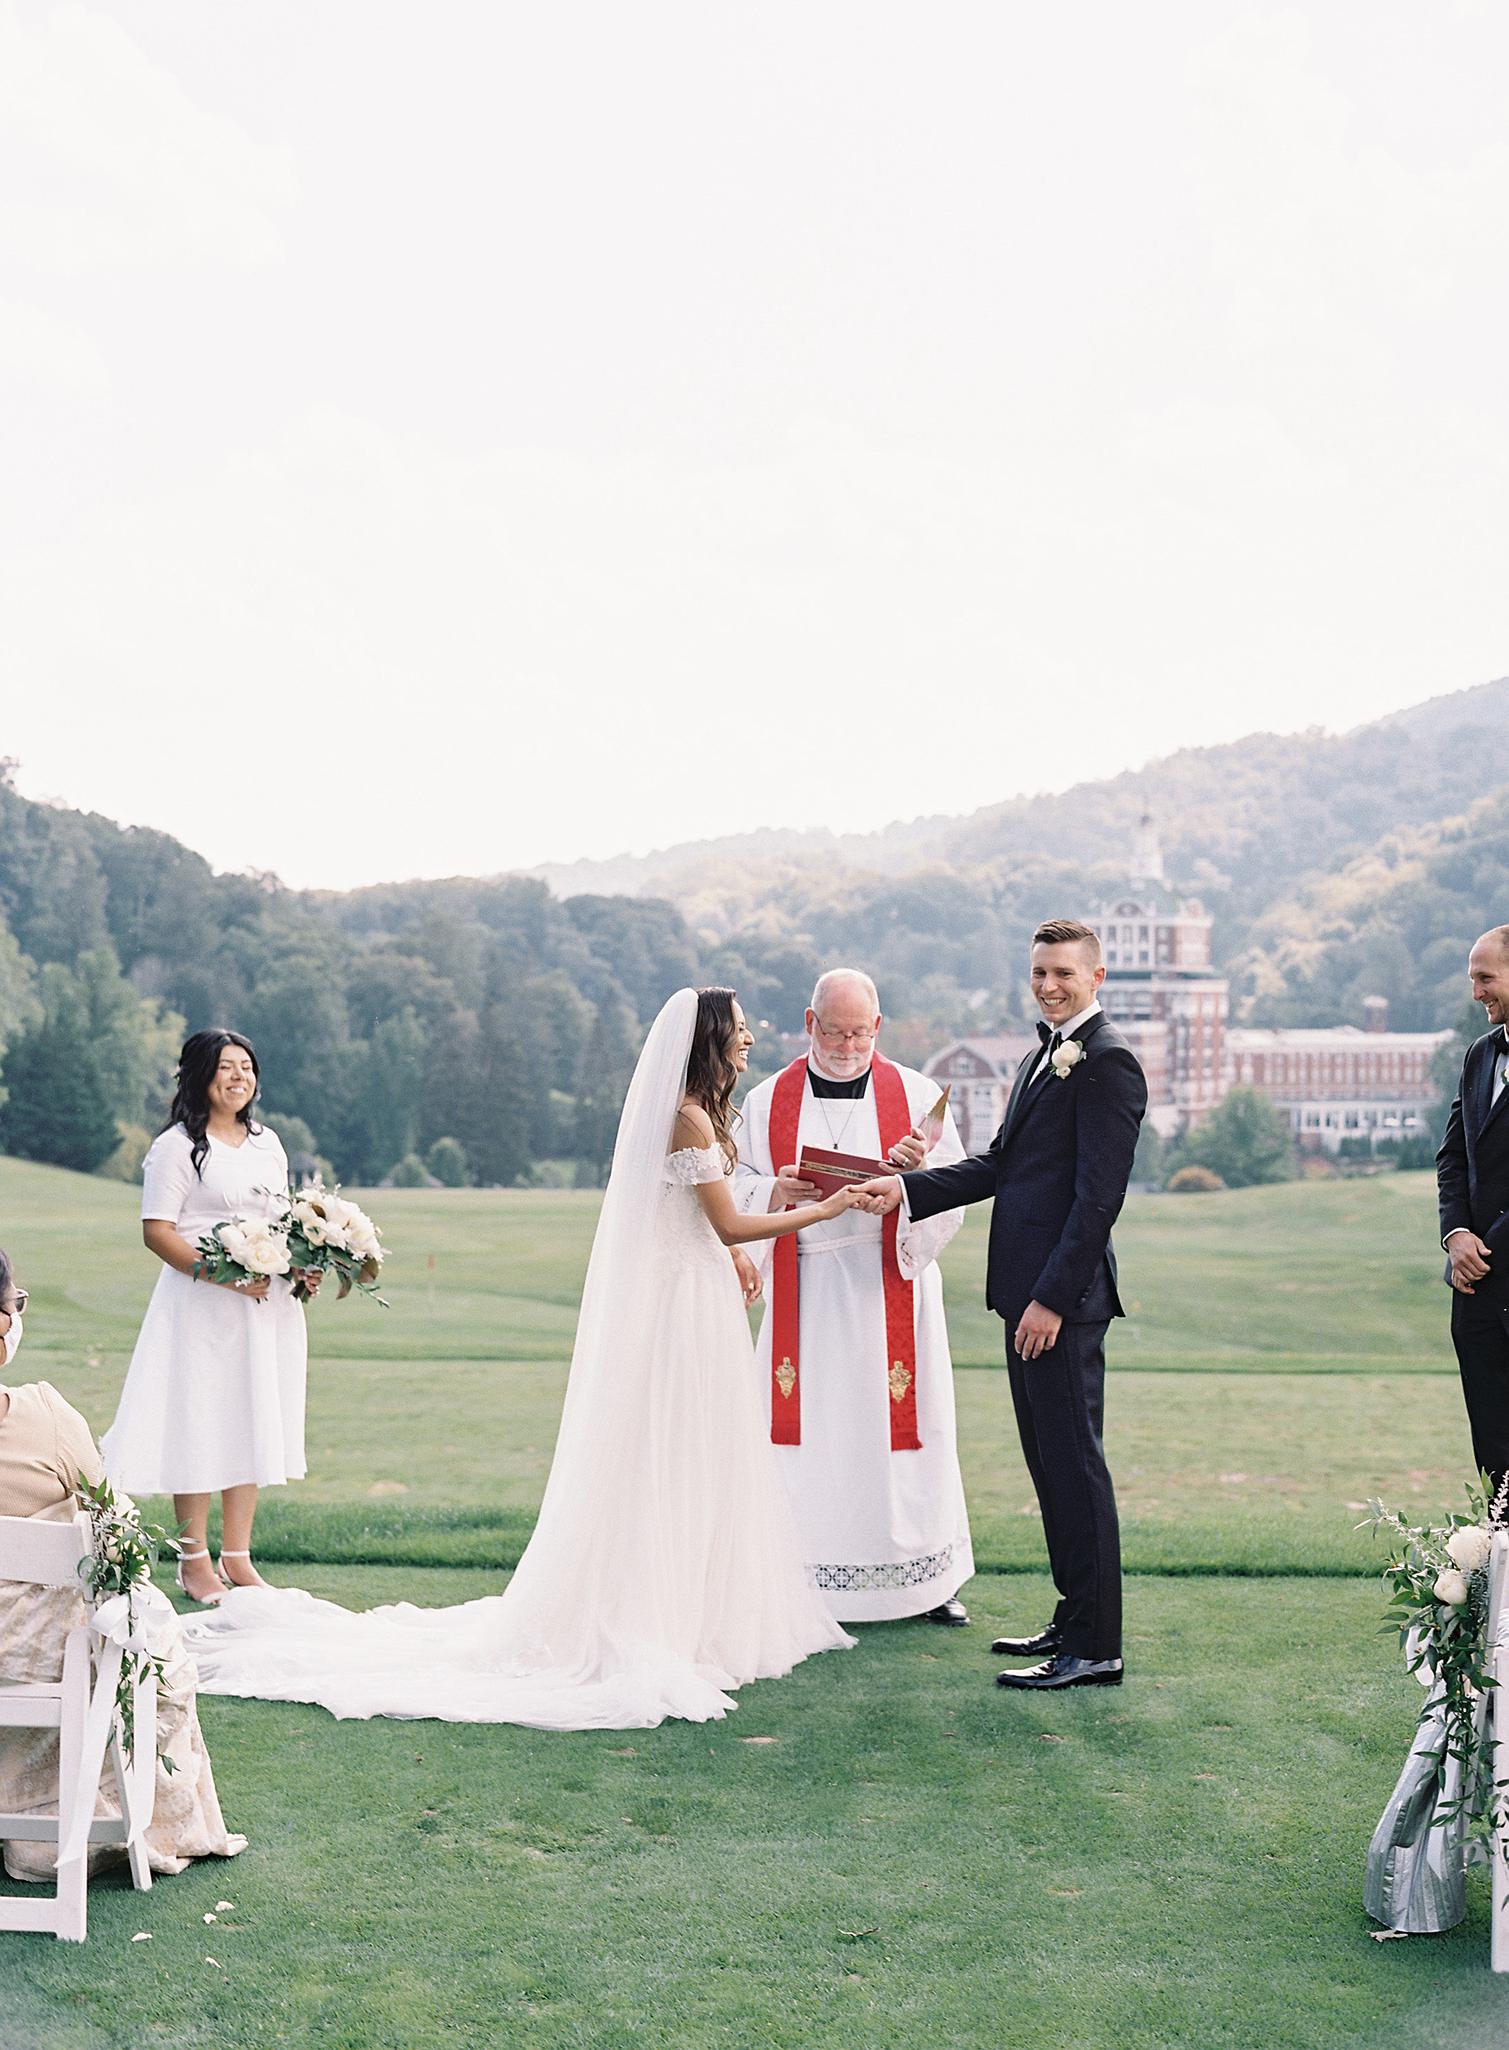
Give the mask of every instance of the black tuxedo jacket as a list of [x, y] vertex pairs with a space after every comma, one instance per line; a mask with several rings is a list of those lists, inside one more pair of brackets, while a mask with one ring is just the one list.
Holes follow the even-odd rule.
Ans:
[[1127, 1042], [1101, 1012], [1070, 1036], [1082, 1045], [1084, 1058], [1061, 1079], [1051, 1072], [1032, 1082], [1043, 1049], [1037, 1045], [1019, 1067], [1003, 1123], [987, 1151], [938, 1170], [921, 1170], [903, 1175], [910, 1215], [919, 1220], [961, 1204], [994, 1198], [987, 1266], [987, 1307], [1013, 1318], [1033, 1299], [1072, 1322], [1103, 1322], [1122, 1313], [1110, 1232], [1124, 1199], [1148, 1092], [1143, 1071]]
[[1441, 1237], [1460, 1227], [1468, 1227], [1489, 1245], [1494, 1255], [1490, 1277], [1475, 1286], [1475, 1294], [1509, 1301], [1509, 1086], [1501, 1093], [1497, 1105], [1491, 1104], [1495, 1055], [1504, 1042], [1500, 1027], [1476, 1040], [1466, 1054], [1458, 1093], [1451, 1107], [1443, 1142], [1436, 1158]]

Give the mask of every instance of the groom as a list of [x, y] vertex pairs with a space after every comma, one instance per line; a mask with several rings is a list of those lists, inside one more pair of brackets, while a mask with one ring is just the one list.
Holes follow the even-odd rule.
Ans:
[[1031, 988], [1041, 1014], [1040, 1041], [1018, 1070], [1002, 1126], [986, 1152], [945, 1167], [878, 1179], [864, 1187], [872, 1209], [883, 1214], [902, 1202], [914, 1222], [951, 1207], [994, 1198], [987, 1266], [987, 1304], [1005, 1320], [1009, 1376], [1023, 1451], [1040, 1502], [1051, 1569], [1061, 1598], [1051, 1622], [1034, 1636], [996, 1640], [992, 1650], [1014, 1656], [1044, 1655], [1038, 1665], [997, 1675], [1001, 1686], [1038, 1690], [1121, 1682], [1121, 1582], [1117, 1512], [1102, 1445], [1105, 1334], [1109, 1320], [1122, 1314], [1109, 1231], [1123, 1203], [1147, 1096], [1146, 1077], [1126, 1041], [1101, 1011], [1097, 996], [1106, 974], [1098, 935], [1079, 921], [1053, 920], [1038, 926], [1031, 949]]

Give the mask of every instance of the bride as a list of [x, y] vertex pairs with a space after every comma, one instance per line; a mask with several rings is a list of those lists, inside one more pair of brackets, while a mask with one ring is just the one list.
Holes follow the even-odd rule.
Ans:
[[453, 1608], [425, 1610], [405, 1602], [356, 1614], [296, 1589], [234, 1588], [189, 1631], [203, 1692], [320, 1703], [338, 1717], [405, 1716], [575, 1729], [651, 1727], [668, 1717], [715, 1720], [734, 1708], [728, 1690], [786, 1672], [813, 1652], [853, 1645], [806, 1579], [759, 1413], [752, 1347], [732, 1248], [829, 1219], [850, 1206], [851, 1191], [784, 1213], [744, 1217], [728, 1192], [734, 1157], [732, 1095], [753, 1041], [732, 990], [686, 988], [670, 998], [651, 1027], [627, 1094], [588, 1271], [555, 1455], [534, 1534], [506, 1591]]

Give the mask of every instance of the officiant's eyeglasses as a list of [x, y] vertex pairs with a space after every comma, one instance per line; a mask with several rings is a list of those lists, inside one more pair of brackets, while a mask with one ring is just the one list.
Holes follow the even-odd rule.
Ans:
[[818, 1034], [825, 1041], [835, 1043], [845, 1043], [852, 1042], [857, 1045], [869, 1044], [876, 1038], [876, 1032], [872, 1026], [852, 1031], [838, 1031], [825, 1026], [819, 1017], [816, 1021]]

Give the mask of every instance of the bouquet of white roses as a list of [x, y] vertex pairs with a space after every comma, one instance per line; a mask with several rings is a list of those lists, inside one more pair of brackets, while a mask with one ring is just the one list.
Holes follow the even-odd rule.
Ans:
[[193, 1271], [195, 1280], [203, 1276], [216, 1283], [229, 1282], [241, 1288], [260, 1278], [286, 1275], [294, 1263], [290, 1256], [288, 1226], [285, 1218], [250, 1220], [238, 1217], [221, 1222], [198, 1240], [199, 1257]]
[[[389, 1306], [376, 1289], [384, 1258], [380, 1230], [360, 1207], [342, 1196], [339, 1189], [327, 1190], [319, 1179], [290, 1194], [286, 1219], [287, 1240], [293, 1267], [336, 1274], [340, 1299], [354, 1289], [371, 1296], [381, 1307]], [[301, 1280], [295, 1287], [295, 1295], [301, 1299], [308, 1293]]]

